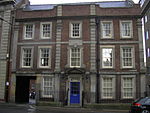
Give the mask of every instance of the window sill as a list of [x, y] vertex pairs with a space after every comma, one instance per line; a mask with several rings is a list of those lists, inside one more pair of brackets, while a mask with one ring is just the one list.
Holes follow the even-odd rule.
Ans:
[[21, 67], [21, 69], [31, 69], [33, 67]]
[[51, 39], [53, 38], [49, 37], [41, 37], [40, 39], [42, 40]]
[[119, 39], [133, 39], [133, 37], [122, 37]]
[[51, 69], [50, 65], [49, 67], [37, 67], [40, 69]]
[[110, 39], [111, 40], [115, 38], [113, 37], [101, 37], [101, 39], [105, 39], [109, 40]]

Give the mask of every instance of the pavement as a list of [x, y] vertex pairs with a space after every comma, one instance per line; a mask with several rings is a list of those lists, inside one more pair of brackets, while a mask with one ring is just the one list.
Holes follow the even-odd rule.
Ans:
[[[54, 109], [68, 110], [74, 110], [75, 113], [77, 113], [75, 112], [79, 113], [82, 111], [89, 111], [102, 112], [109, 112], [111, 113], [114, 112], [112, 113], [116, 112], [127, 113], [130, 111], [128, 110], [118, 110], [108, 109], [104, 109], [100, 110], [102, 109], [98, 109], [84, 108], [80, 108], [66, 107], [55, 107], [43, 106], [39, 106], [39, 108], [44, 110], [47, 109], [47, 110]], [[79, 111], [80, 111], [80, 112], [79, 112]]]

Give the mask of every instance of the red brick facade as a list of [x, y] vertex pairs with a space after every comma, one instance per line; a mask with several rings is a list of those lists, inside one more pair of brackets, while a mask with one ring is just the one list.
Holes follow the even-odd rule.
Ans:
[[[80, 92], [79, 90], [80, 98], [80, 102], [77, 104], [81, 105], [83, 101], [87, 103], [91, 103], [95, 102], [96, 98], [97, 91], [99, 91], [99, 102], [112, 101], [126, 102], [133, 99], [137, 98], [143, 95], [144, 92], [140, 89], [144, 87], [141, 84], [141, 78], [145, 75], [141, 71], [141, 66], [143, 62], [141, 57], [142, 53], [140, 51], [140, 43], [139, 38], [143, 38], [139, 36], [139, 28], [138, 24], [140, 17], [140, 6], [136, 4], [132, 4], [132, 6], [128, 7], [101, 7], [100, 3], [96, 3], [90, 4], [87, 3], [83, 4], [67, 4], [54, 6], [50, 9], [40, 10], [32, 10], [26, 6], [25, 8], [16, 10], [16, 26], [19, 26], [15, 30], [18, 34], [15, 35], [18, 40], [15, 44], [17, 45], [16, 52], [16, 64], [14, 76], [16, 77], [23, 77], [28, 76], [28, 79], [32, 79], [32, 75], [36, 77], [36, 84], [37, 101], [43, 100], [51, 100], [52, 97], [55, 101], [59, 101], [64, 102], [67, 97], [67, 104], [70, 105], [72, 104], [71, 90], [71, 85], [74, 81], [80, 84]], [[50, 68], [38, 68], [39, 56], [39, 46], [50, 46], [51, 50], [51, 55], [50, 60], [51, 65]], [[121, 47], [130, 47], [134, 48], [133, 59], [134, 68], [122, 68], [121, 51]], [[42, 87], [41, 83], [44, 76], [48, 76], [50, 75], [54, 77], [54, 95], [47, 97], [42, 97]], [[102, 47], [109, 47], [113, 47], [113, 68], [102, 68]], [[21, 52], [23, 47], [33, 47], [33, 53], [32, 64], [31, 68], [22, 68], [21, 65], [22, 60]], [[71, 48], [76, 47], [81, 48], [81, 66], [76, 68], [70, 67], [70, 62]], [[123, 98], [123, 91], [122, 86], [124, 77], [132, 78], [133, 83], [132, 88], [134, 95], [132, 98]], [[111, 21], [113, 25], [113, 38], [109, 39], [102, 39], [102, 27], [100, 23], [104, 21]], [[113, 93], [112, 98], [103, 98], [103, 84], [102, 80], [106, 77], [110, 77], [112, 81], [113, 87], [112, 86]], [[131, 38], [121, 38], [121, 29], [120, 27], [121, 21], [131, 21], [132, 25], [132, 32], [133, 34]], [[52, 35], [50, 39], [41, 39], [41, 26], [40, 28], [41, 22], [52, 22]], [[24, 30], [24, 25], [29, 23], [34, 24], [34, 38], [29, 40], [23, 39]], [[71, 38], [71, 23], [73, 22], [81, 23], [81, 34], [80, 38]], [[97, 61], [99, 61], [100, 66], [98, 81], [96, 78], [96, 73]], [[99, 89], [96, 89], [96, 82], [99, 81]], [[96, 41], [99, 37], [99, 44], [98, 46]], [[99, 31], [96, 30], [98, 24], [99, 26]], [[96, 58], [97, 54], [99, 54], [99, 59]], [[96, 51], [96, 47], [98, 47], [99, 51]], [[85, 96], [85, 99], [82, 94], [84, 92]], [[99, 35], [96, 34], [98, 31]], [[22, 101], [21, 99], [18, 101]]]

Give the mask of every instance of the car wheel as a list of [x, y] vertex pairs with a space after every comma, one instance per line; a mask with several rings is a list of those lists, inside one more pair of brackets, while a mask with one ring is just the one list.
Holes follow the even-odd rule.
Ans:
[[148, 110], [144, 110], [140, 113], [150, 113]]

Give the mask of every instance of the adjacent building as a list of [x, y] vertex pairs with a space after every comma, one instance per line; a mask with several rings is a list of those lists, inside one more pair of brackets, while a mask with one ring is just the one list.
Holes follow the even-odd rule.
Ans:
[[141, 14], [143, 18], [144, 29], [145, 43], [146, 58], [146, 62], [147, 72], [147, 87], [148, 95], [150, 95], [150, 76], [149, 78], [150, 72], [150, 1], [148, 0], [140, 0], [140, 2], [139, 2], [141, 5], [142, 9]]
[[16, 3], [12, 0], [1, 0], [0, 3], [0, 101], [8, 101], [9, 85], [9, 80], [10, 76], [9, 78], [10, 73], [9, 69], [10, 53], [10, 42], [12, 38], [12, 23], [13, 19], [12, 15], [12, 11], [14, 8], [14, 3]]
[[142, 26], [140, 13], [141, 9], [139, 4], [135, 4], [130, 0], [124, 1], [99, 2], [85, 3], [64, 4], [54, 5], [31, 5], [28, 1], [15, 11], [15, 15], [14, 38], [12, 42], [13, 43], [12, 56], [12, 73], [11, 77], [10, 100], [16, 102], [29, 102], [29, 95], [30, 91], [36, 91], [36, 101], [51, 101], [62, 102], [68, 105], [82, 105], [82, 103], [109, 102], [128, 102], [139, 97], [144, 96], [145, 88], [145, 84], [141, 81], [145, 81], [143, 45], [142, 40]]

